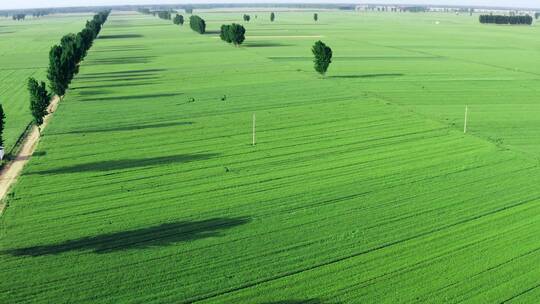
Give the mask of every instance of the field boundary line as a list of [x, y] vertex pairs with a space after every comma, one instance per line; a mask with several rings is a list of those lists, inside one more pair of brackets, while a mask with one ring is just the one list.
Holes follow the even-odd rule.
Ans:
[[[4, 166], [0, 172], [0, 216], [3, 214], [7, 206], [6, 197], [10, 190], [17, 180], [27, 162], [29, 161], [36, 148], [41, 136], [38, 127], [34, 125], [28, 129], [30, 129], [22, 141], [20, 148], [15, 157]], [[56, 110], [61, 99], [57, 96], [54, 96], [51, 100], [51, 102], [48, 108], [48, 114], [44, 119], [41, 129], [45, 128], [52, 117], [52, 115]]]

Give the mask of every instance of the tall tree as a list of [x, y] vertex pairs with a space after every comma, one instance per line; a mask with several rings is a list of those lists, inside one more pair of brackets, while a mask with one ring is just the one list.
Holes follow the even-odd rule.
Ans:
[[245, 29], [242, 25], [233, 23], [229, 28], [231, 40], [232, 43], [237, 46], [241, 44], [242, 44], [245, 39]]
[[184, 21], [184, 17], [182, 15], [176, 14], [176, 15], [173, 20], [173, 23], [177, 25], [183, 25]]
[[230, 25], [222, 25], [221, 28], [220, 34], [220, 38], [224, 41], [231, 44], [232, 40], [230, 36]]
[[331, 62], [332, 56], [332, 52], [331, 48], [326, 45], [326, 44], [319, 40], [314, 44], [312, 48], [312, 52], [314, 56], [314, 67], [317, 72], [324, 76], [326, 73], [329, 66]]
[[273, 22], [274, 22], [275, 18], [275, 13], [273, 12], [271, 12], [270, 17], [270, 21]]
[[50, 87], [54, 93], [60, 96], [64, 95], [74, 75], [78, 73], [78, 64], [83, 60], [86, 55], [88, 50], [92, 45], [93, 41], [98, 35], [110, 12], [111, 11], [104, 11], [95, 15], [92, 20], [87, 21], [85, 29], [84, 29], [76, 35], [72, 34], [65, 35], [61, 40], [60, 45], [56, 45], [51, 48], [49, 55], [49, 64], [47, 76], [50, 81]]
[[204, 34], [205, 33], [206, 25], [204, 20], [200, 17], [196, 15], [192, 15], [191, 17], [190, 15], [190, 25], [191, 29], [200, 34]]
[[313, 18], [316, 23], [318, 20], [318, 14], [316, 13], [314, 13]]
[[250, 15], [244, 14], [243, 16], [243, 20], [247, 22], [251, 21], [250, 20]]
[[4, 139], [3, 135], [5, 127], [5, 117], [6, 119], [5, 113], [1, 104], [0, 105], [0, 147], [4, 148]]
[[63, 52], [61, 46], [56, 45], [51, 48], [49, 55], [49, 66], [47, 76], [50, 82], [50, 87], [53, 92], [58, 96], [62, 96], [66, 93], [68, 83], [67, 79], [68, 71], [66, 71], [66, 67], [62, 64], [62, 54]]
[[43, 119], [48, 113], [47, 109], [50, 103], [50, 94], [47, 92], [45, 82], [38, 83], [38, 81], [33, 78], [29, 78], [28, 83], [28, 88], [30, 95], [30, 108], [34, 121], [39, 128], [43, 123]]

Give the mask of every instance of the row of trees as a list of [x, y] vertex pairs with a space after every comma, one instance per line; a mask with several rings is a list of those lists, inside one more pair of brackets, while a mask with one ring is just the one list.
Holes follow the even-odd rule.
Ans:
[[98, 35], [110, 12], [111, 11], [104, 11], [95, 15], [92, 20], [86, 22], [86, 27], [76, 35], [72, 34], [65, 35], [61, 40], [60, 45], [56, 45], [51, 48], [49, 55], [49, 66], [47, 76], [50, 82], [50, 86], [52, 90], [56, 95], [60, 96], [64, 95], [74, 75], [78, 73], [78, 65], [84, 58], [92, 45], [94, 40]]
[[32, 14], [33, 17], [38, 18], [44, 16], [49, 15], [49, 11], [43, 10], [37, 10], [39, 11], [34, 11]]
[[176, 14], [176, 15], [173, 20], [173, 23], [177, 25], [183, 25], [184, 23], [184, 17], [182, 15]]
[[4, 132], [5, 124], [5, 120], [6, 116], [2, 106], [0, 103], [0, 148], [3, 149], [4, 145], [3, 130]]
[[152, 12], [153, 15], [165, 20], [170, 20], [172, 19], [172, 15], [170, 11], [156, 11]]
[[17, 21], [22, 20], [24, 20], [26, 18], [26, 14], [14, 14], [13, 16], [12, 14], [12, 19]]
[[[60, 96], [64, 94], [68, 84], [73, 76], [78, 70], [77, 65], [85, 56], [93, 41], [98, 35], [110, 12], [109, 10], [96, 14], [92, 20], [88, 21], [85, 28], [76, 35], [70, 34], [63, 37], [60, 44], [52, 47], [50, 53], [50, 65], [48, 71], [48, 77], [51, 82], [51, 90]], [[46, 82], [40, 82], [31, 77], [28, 80], [27, 86], [30, 94], [30, 108], [33, 119], [39, 130], [44, 121], [44, 117], [48, 114], [48, 109], [51, 99], [51, 95], [47, 90]], [[3, 132], [5, 128], [5, 121], [6, 115], [0, 103], [0, 149], [3, 150], [4, 142]], [[39, 14], [34, 17], [42, 16], [46, 14]]]
[[200, 17], [196, 15], [192, 15], [190, 18], [190, 26], [192, 30], [200, 34], [204, 34], [206, 30], [206, 24], [204, 20]]
[[222, 40], [228, 43], [232, 43], [236, 46], [242, 44], [245, 39], [245, 28], [241, 25], [233, 23], [234, 24], [228, 25], [222, 25], [221, 27], [221, 31], [220, 36]]
[[151, 14], [151, 10], [148, 8], [138, 8], [137, 11], [142, 14], [147, 14], [147, 15]]
[[523, 24], [530, 25], [534, 22], [532, 17], [528, 15], [522, 16], [514, 16], [492, 15], [480, 15], [479, 19], [481, 24], [506, 24], [519, 25]]

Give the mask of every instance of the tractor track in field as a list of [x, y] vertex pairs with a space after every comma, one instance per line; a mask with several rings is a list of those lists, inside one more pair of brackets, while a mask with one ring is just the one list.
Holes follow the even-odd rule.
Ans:
[[[34, 125], [31, 130], [27, 135], [22, 142], [21, 147], [14, 158], [6, 164], [0, 172], [0, 215], [2, 215], [7, 206], [5, 198], [12, 186], [14, 184], [24, 168], [26, 164], [30, 159], [34, 152], [40, 139], [40, 130]], [[52, 99], [48, 109], [49, 114], [45, 117], [41, 128], [44, 129], [48, 123], [58, 106], [60, 99], [58, 96], [54, 96]]]
[[[303, 273], [345, 261], [363, 255], [394, 246], [440, 232], [461, 225], [465, 224], [502, 212], [533, 202], [540, 199], [540, 197], [535, 197], [507, 206], [505, 206], [452, 223], [400, 239], [396, 240], [367, 249], [345, 256], [336, 258], [307, 267], [305, 267], [266, 278], [264, 278], [235, 287], [214, 293], [196, 296], [181, 302], [182, 303], [194, 303], [216, 298], [260, 285]], [[540, 284], [531, 288], [530, 288], [516, 296], [532, 291], [540, 286]]]

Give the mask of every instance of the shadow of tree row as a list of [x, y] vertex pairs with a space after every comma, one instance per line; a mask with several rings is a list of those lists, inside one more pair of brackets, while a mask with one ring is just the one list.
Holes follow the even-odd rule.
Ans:
[[121, 75], [130, 74], [151, 73], [159, 73], [164, 71], [168, 71], [165, 69], [139, 69], [137, 70], [127, 70], [111, 72], [106, 72], [88, 73], [83, 74], [85, 75], [76, 76], [79, 78], [90, 78], [101, 77], [105, 76], [109, 77], [112, 75]]
[[186, 163], [201, 160], [209, 159], [217, 156], [220, 154], [210, 153], [205, 154], [185, 154], [151, 158], [131, 159], [126, 159], [103, 161], [94, 162], [61, 167], [45, 170], [31, 172], [27, 173], [34, 175], [38, 174], [42, 175], [47, 174], [61, 174], [87, 172], [102, 172], [127, 169], [160, 165], [164, 165], [174, 163]]
[[335, 301], [330, 302], [324, 301], [320, 299], [314, 298], [310, 299], [298, 299], [286, 300], [271, 302], [265, 302], [261, 304], [339, 304], [339, 302], [333, 302]]
[[168, 122], [164, 123], [159, 123], [143, 125], [133, 125], [120, 127], [108, 128], [98, 129], [80, 130], [72, 131], [61, 133], [50, 133], [49, 135], [73, 134], [82, 134], [97, 133], [116, 132], [142, 130], [147, 129], [162, 128], [179, 126], [192, 125], [194, 122]]
[[131, 95], [119, 96], [107, 97], [87, 98], [83, 98], [79, 100], [81, 101], [123, 101], [130, 100], [145, 99], [149, 99], [167, 97], [172, 97], [176, 96], [183, 95], [183, 93], [163, 93], [159, 94], [151, 94]]
[[57, 244], [42, 245], [23, 248], [5, 250], [1, 253], [16, 256], [29, 256], [33, 257], [59, 254], [74, 251], [91, 251], [98, 254], [101, 254], [131, 249], [140, 249], [172, 245], [172, 244], [191, 241], [211, 237], [217, 237], [222, 236], [222, 231], [231, 228], [249, 223], [251, 219], [244, 217], [236, 218], [216, 218], [199, 221], [184, 221], [162, 224], [145, 228], [131, 230], [111, 233], [65, 241]]
[[121, 39], [136, 38], [140, 38], [144, 37], [143, 35], [139, 34], [117, 34], [113, 35], [101, 35], [97, 38], [100, 39]]

